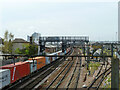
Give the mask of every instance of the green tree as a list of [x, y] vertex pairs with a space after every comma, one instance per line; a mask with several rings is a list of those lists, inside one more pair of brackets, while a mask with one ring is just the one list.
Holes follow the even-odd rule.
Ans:
[[4, 38], [3, 40], [4, 48], [3, 46], [2, 50], [3, 53], [7, 53], [11, 54], [12, 52], [12, 43], [14, 36], [13, 34], [8, 32], [8, 30], [6, 30], [4, 34]]
[[20, 54], [31, 55], [36, 55], [38, 50], [38, 47], [37, 46], [33, 44], [34, 45], [28, 44], [30, 45], [26, 45], [24, 49], [19, 49], [18, 47], [15, 51], [16, 54]]

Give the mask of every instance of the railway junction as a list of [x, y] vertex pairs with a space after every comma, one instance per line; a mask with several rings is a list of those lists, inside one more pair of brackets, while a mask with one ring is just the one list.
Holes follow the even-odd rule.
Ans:
[[[120, 43], [118, 42], [93, 42], [89, 41], [89, 37], [40, 37], [39, 42], [39, 55], [30, 56], [24, 55], [0, 55], [4, 57], [12, 56], [14, 60], [15, 60], [15, 57], [19, 57], [17, 56], [32, 58], [33, 64], [35, 63], [36, 57], [42, 57], [55, 58], [55, 60], [53, 60], [48, 64], [47, 64], [35, 71], [30, 74], [15, 81], [15, 82], [8, 85], [2, 88], [3, 89], [9, 90], [18, 89], [16, 90], [22, 89], [33, 90], [37, 89], [40, 90], [45, 89], [43, 90], [56, 89], [54, 90], [61, 89], [65, 89], [67, 90], [72, 88], [73, 89], [85, 89], [89, 90], [93, 89], [97, 90], [101, 88], [106, 88], [119, 89], [119, 51]], [[57, 42], [57, 46], [61, 46], [61, 48], [62, 54], [48, 55], [43, 54], [43, 53], [45, 49], [45, 44], [48, 42]], [[60, 45], [59, 41], [63, 43]], [[15, 65], [15, 61], [14, 62], [14, 66]]]

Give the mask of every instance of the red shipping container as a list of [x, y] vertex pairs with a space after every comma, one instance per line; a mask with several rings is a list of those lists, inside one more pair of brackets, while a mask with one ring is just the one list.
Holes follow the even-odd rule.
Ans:
[[11, 83], [15, 82], [17, 80], [21, 79], [21, 78], [26, 76], [30, 74], [30, 67], [29, 62], [19, 62], [15, 63], [15, 65], [13, 64], [6, 65], [1, 67], [3, 69], [10, 69], [11, 79]]

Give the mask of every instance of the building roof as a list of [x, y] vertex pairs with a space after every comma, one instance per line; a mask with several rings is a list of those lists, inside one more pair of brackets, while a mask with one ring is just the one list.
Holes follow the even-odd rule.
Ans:
[[15, 38], [15, 40], [13, 40], [13, 43], [30, 43], [25, 40], [21, 38]]

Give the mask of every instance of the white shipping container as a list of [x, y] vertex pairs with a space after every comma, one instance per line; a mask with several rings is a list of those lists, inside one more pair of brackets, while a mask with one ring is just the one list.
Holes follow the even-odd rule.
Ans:
[[0, 69], [0, 89], [10, 84], [10, 70], [8, 69]]
[[37, 70], [37, 61], [35, 59], [33, 64], [33, 60], [28, 60], [24, 62], [29, 62], [30, 64], [30, 71], [31, 73]]

